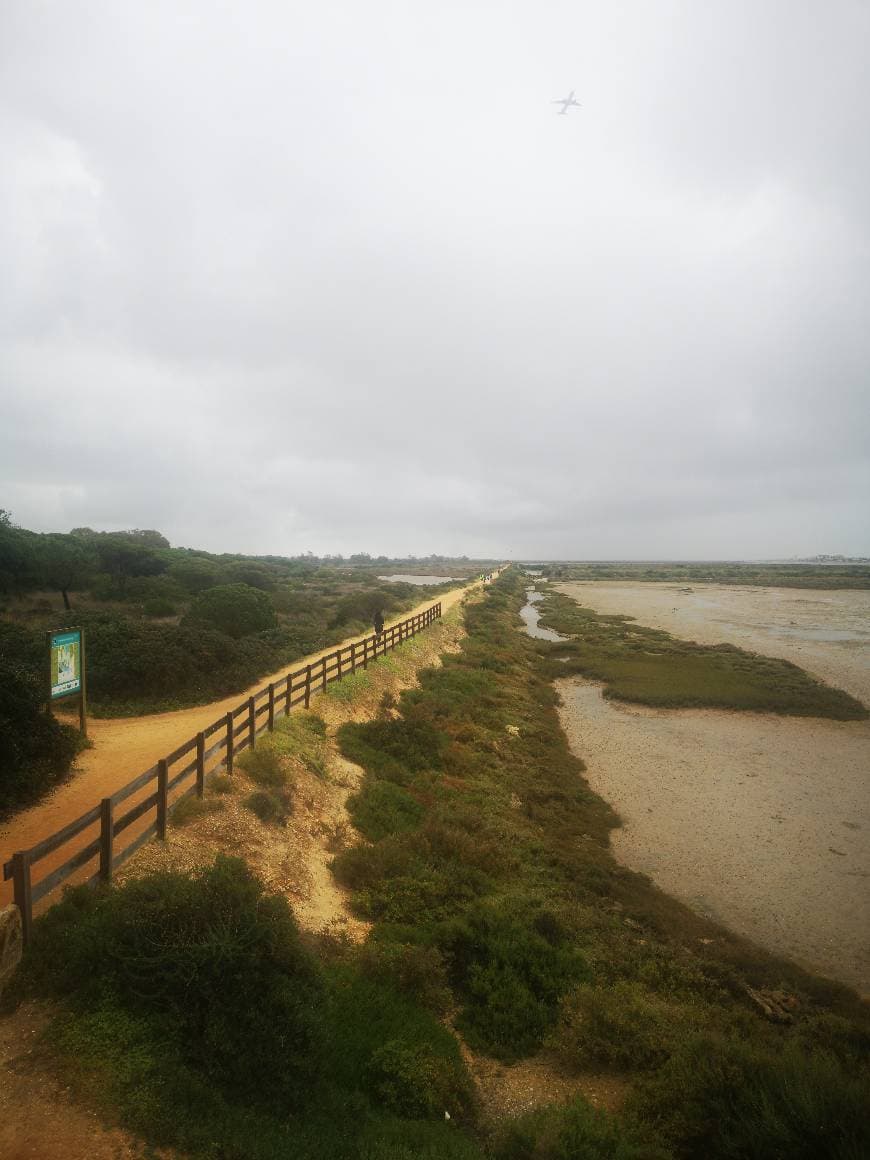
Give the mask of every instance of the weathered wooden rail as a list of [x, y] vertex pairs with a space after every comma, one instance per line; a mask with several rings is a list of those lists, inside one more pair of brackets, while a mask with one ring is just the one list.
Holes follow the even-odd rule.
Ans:
[[[25, 943], [29, 940], [35, 907], [73, 877], [90, 884], [112, 881], [113, 873], [153, 836], [165, 840], [170, 811], [183, 799], [194, 794], [202, 798], [209, 777], [222, 770], [232, 774], [235, 755], [256, 742], [257, 734], [274, 728], [276, 716], [289, 714], [293, 706], [309, 707], [312, 696], [325, 691], [329, 684], [366, 668], [371, 662], [417, 634], [441, 616], [441, 603], [385, 629], [379, 636], [373, 635], [329, 653], [263, 688], [69, 824], [27, 850], [16, 852], [3, 866], [3, 880], [13, 879], [14, 899], [20, 910]], [[117, 850], [116, 839], [126, 832], [134, 835], [125, 847]], [[34, 881], [34, 868], [43, 863], [48, 873]], [[83, 878], [81, 871], [96, 861], [96, 870]], [[118, 807], [137, 798], [122, 814]]]

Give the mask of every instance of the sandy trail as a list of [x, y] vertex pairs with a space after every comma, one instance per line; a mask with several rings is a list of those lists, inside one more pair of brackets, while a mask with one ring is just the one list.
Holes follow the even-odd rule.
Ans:
[[[79, 772], [40, 803], [16, 815], [0, 826], [0, 858], [3, 862], [16, 851], [27, 849], [81, 815], [148, 767], [270, 682], [283, 678], [286, 674], [363, 638], [357, 635], [308, 657], [302, 658], [259, 680], [248, 689], [203, 706], [134, 718], [96, 719], [89, 720], [89, 734], [94, 746], [81, 754], [78, 760]], [[443, 614], [458, 603], [467, 589], [456, 587], [440, 597]], [[0, 882], [0, 906], [12, 900], [12, 882]], [[429, 608], [433, 601], [430, 597], [403, 615], [403, 619]]]
[[[870, 994], [870, 722], [847, 722], [706, 710], [657, 710], [603, 699], [599, 684], [573, 678], [558, 682], [563, 726], [575, 751], [587, 762], [589, 784], [618, 810], [625, 825], [612, 836], [614, 852], [621, 862], [649, 875], [664, 890], [739, 933], [818, 972]], [[701, 588], [688, 595], [673, 585], [580, 584], [558, 586], [596, 612], [633, 614], [639, 622], [708, 644], [726, 641], [791, 661], [870, 702], [870, 654], [860, 635], [869, 625], [870, 592]]]

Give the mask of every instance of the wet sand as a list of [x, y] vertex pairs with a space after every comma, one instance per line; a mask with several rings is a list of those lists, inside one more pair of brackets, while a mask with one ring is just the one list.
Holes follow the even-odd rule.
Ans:
[[[576, 677], [556, 682], [563, 701], [561, 720], [574, 750], [586, 761], [590, 785], [619, 811], [624, 824], [613, 836], [614, 853], [624, 864], [649, 875], [664, 890], [739, 933], [818, 972], [870, 994], [870, 722], [840, 722], [710, 710], [656, 710], [603, 699], [600, 686]], [[870, 650], [860, 637], [870, 626], [870, 593], [694, 586], [690, 596], [674, 585], [582, 584], [558, 586], [596, 612], [633, 614], [641, 624], [664, 628], [681, 637], [712, 643], [727, 641], [788, 660], [870, 702]], [[849, 639], [818, 639], [843, 632]]]

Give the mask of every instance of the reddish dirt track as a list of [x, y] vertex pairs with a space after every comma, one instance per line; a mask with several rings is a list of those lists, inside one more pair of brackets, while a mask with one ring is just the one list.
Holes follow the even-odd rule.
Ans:
[[[82, 815], [166, 755], [270, 682], [281, 680], [286, 674], [333, 652], [341, 646], [337, 645], [294, 662], [275, 673], [265, 676], [248, 689], [212, 703], [188, 709], [133, 718], [91, 719], [88, 726], [93, 747], [83, 752], [78, 759], [78, 772], [40, 803], [16, 815], [0, 827], [0, 861], [5, 862], [17, 851], [28, 849]], [[39, 864], [38, 879], [96, 835], [96, 826]], [[458, 602], [466, 589], [456, 588], [440, 597], [443, 613]], [[12, 882], [0, 882], [0, 907], [12, 901]], [[406, 613], [401, 619], [423, 611], [433, 603], [431, 597]], [[132, 839], [143, 824], [131, 827], [126, 840]], [[363, 638], [357, 635], [342, 642], [342, 646]], [[135, 795], [124, 808], [138, 800]], [[92, 864], [86, 873], [94, 873]]]

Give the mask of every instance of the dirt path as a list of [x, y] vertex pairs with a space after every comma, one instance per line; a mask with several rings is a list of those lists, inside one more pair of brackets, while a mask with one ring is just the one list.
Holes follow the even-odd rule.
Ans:
[[[27, 849], [81, 815], [155, 762], [270, 682], [283, 678], [288, 671], [317, 661], [341, 647], [337, 644], [263, 677], [248, 689], [209, 704], [188, 709], [133, 718], [93, 719], [88, 725], [93, 747], [81, 754], [78, 762], [79, 772], [40, 803], [18, 814], [0, 826], [0, 858], [3, 862], [16, 851]], [[440, 598], [444, 615], [460, 601], [466, 589], [455, 588]], [[0, 906], [12, 900], [12, 884], [0, 882]], [[404, 615], [409, 616], [422, 611], [434, 602], [429, 598]], [[364, 638], [357, 636], [342, 642], [342, 647]]]
[[[741, 934], [820, 973], [870, 994], [870, 723], [707, 710], [660, 710], [603, 699], [600, 685], [579, 678], [559, 681], [562, 723], [574, 750], [586, 761], [590, 785], [616, 809], [625, 823], [611, 838], [615, 854], [624, 864], [649, 875], [662, 889]], [[637, 622], [705, 643], [730, 642], [769, 655], [781, 656], [870, 702], [870, 593], [694, 586], [691, 593], [671, 584], [562, 584], [558, 588], [597, 612], [635, 615]]]

